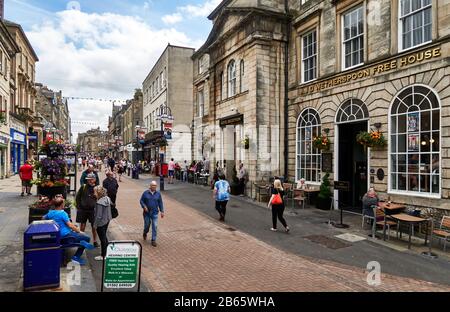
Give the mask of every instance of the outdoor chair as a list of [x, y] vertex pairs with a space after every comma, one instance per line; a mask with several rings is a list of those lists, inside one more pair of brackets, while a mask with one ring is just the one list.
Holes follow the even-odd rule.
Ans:
[[444, 253], [446, 250], [446, 245], [447, 241], [450, 241], [450, 216], [443, 216], [440, 225], [439, 229], [433, 230], [433, 234], [439, 239], [439, 243], [442, 239], [444, 242]]
[[[365, 221], [369, 220], [373, 220], [375, 219], [374, 217], [370, 215], [366, 215], [364, 210], [363, 209], [362, 220], [362, 229], [364, 229], [364, 227]], [[374, 208], [375, 208], [375, 206], [371, 207]]]
[[[390, 240], [390, 230], [391, 226], [398, 226], [397, 222], [390, 219], [387, 217], [383, 210], [378, 207], [374, 207], [373, 210], [376, 222], [373, 222], [372, 231], [372, 235], [373, 239], [375, 237], [376, 227], [378, 225], [382, 227], [384, 232], [384, 228], [385, 224], [386, 224], [388, 235], [388, 240]], [[385, 220], [385, 218], [388, 218], [388, 219]], [[397, 234], [398, 236], [398, 231]]]
[[288, 200], [286, 201], [290, 200], [293, 201], [293, 184], [289, 183], [283, 183], [282, 185], [285, 193], [285, 198]]
[[296, 205], [294, 204], [297, 202], [298, 202], [300, 206], [300, 202], [301, 204], [303, 209], [305, 209], [305, 205], [306, 197], [304, 196], [304, 192], [301, 190], [295, 190], [293, 191], [293, 195], [294, 209]]

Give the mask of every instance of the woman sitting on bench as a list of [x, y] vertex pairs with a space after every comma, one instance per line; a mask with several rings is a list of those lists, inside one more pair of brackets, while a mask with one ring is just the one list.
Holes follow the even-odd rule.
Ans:
[[60, 235], [61, 239], [68, 238], [73, 238], [76, 244], [79, 244], [80, 246], [73, 257], [72, 256], [72, 261], [79, 263], [80, 265], [84, 265], [87, 262], [81, 258], [85, 248], [90, 249], [96, 248], [90, 243], [90, 237], [80, 231], [78, 227], [71, 222], [68, 215], [64, 210], [65, 202], [64, 198], [61, 196], [56, 196], [54, 200], [55, 209], [49, 211], [47, 215], [44, 216], [43, 219], [48, 220], [52, 220], [56, 222], [59, 227], [60, 231]]

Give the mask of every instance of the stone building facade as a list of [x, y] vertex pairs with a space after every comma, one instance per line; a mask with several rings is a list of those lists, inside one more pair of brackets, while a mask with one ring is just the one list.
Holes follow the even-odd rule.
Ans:
[[57, 130], [56, 137], [61, 140], [67, 143], [71, 142], [71, 124], [68, 106], [68, 100], [62, 96], [62, 91], [56, 92], [43, 85], [38, 82], [35, 86], [36, 90], [36, 111], [40, 113], [44, 117], [46, 121], [52, 124]]
[[138, 131], [142, 126], [142, 131], [145, 131], [143, 124], [143, 95], [141, 89], [136, 89], [133, 100], [127, 100], [127, 108], [124, 114], [123, 138], [124, 144], [123, 158], [134, 162], [138, 160], [141, 160], [143, 152], [143, 148], [142, 144], [138, 144], [137, 139]]
[[[382, 199], [387, 199], [413, 207], [450, 209], [450, 26], [450, 1], [427, 0], [419, 1], [395, 0], [359, 0], [349, 1], [308, 0], [291, 2], [292, 24], [289, 54], [289, 178], [294, 181], [304, 178], [311, 184], [318, 184], [326, 171], [330, 173], [332, 180], [350, 182], [350, 192], [334, 191], [335, 203], [349, 205], [360, 211], [361, 197], [369, 187], [374, 187]], [[360, 131], [380, 131], [387, 140], [387, 147], [365, 148], [355, 140]], [[321, 151], [315, 148], [312, 142], [315, 136], [327, 136], [331, 143], [329, 151]]]
[[124, 147], [123, 135], [124, 131], [124, 119], [125, 113], [128, 107], [127, 104], [119, 106], [115, 106], [113, 102], [112, 114], [109, 118], [108, 133], [108, 145], [110, 156], [116, 159], [120, 159], [123, 157]]
[[96, 129], [91, 129], [84, 133], [80, 133], [77, 139], [77, 143], [80, 147], [80, 152], [84, 154], [92, 154], [99, 155], [103, 150], [107, 141], [109, 136], [108, 131], [102, 131], [98, 128]]
[[[227, 178], [230, 182], [235, 175], [234, 170], [242, 162], [247, 169], [250, 182], [268, 181], [271, 176], [285, 175], [284, 154], [285, 77], [286, 51], [289, 26], [284, 1], [224, 0], [208, 17], [213, 23], [213, 28], [204, 45], [196, 52], [196, 56], [209, 55], [209, 108], [202, 121], [208, 121], [210, 127], [203, 136], [204, 140], [211, 143], [211, 164], [218, 162], [225, 172]], [[253, 183], [247, 183], [247, 194]], [[201, 87], [201, 78], [197, 86]]]
[[[10, 141], [10, 163], [12, 172], [16, 173], [25, 160], [33, 157], [37, 152], [38, 146], [37, 137], [39, 133], [42, 133], [42, 125], [37, 117], [35, 109], [35, 103], [36, 91], [34, 87], [35, 81], [36, 64], [39, 60], [33, 48], [20, 25], [3, 19], [3, 21], [16, 44], [19, 48], [20, 52], [15, 55], [11, 62], [10, 83], [10, 115], [15, 118], [17, 127], [10, 127], [10, 136], [17, 138]], [[19, 129], [25, 129], [25, 132], [20, 131]]]
[[[3, 77], [0, 80], [0, 178], [2, 179], [10, 176], [10, 124], [9, 117], [11, 94], [11, 64], [16, 54], [20, 52], [19, 48], [8, 31], [4, 23], [0, 19], [0, 77]], [[4, 11], [0, 8], [0, 12]], [[4, 3], [0, 3], [1, 6]]]
[[143, 113], [144, 125], [148, 130], [145, 140], [144, 154], [146, 159], [159, 160], [160, 147], [160, 143], [162, 137], [161, 128], [161, 121], [157, 120], [161, 105], [169, 107], [174, 120], [170, 123], [166, 124], [167, 128], [172, 130], [172, 138], [167, 140], [168, 145], [165, 149], [165, 160], [172, 158], [180, 162], [191, 160], [191, 148], [192, 102], [193, 87], [192, 84], [193, 77], [192, 56], [194, 52], [193, 48], [173, 46], [169, 44], [147, 76], [143, 83]]

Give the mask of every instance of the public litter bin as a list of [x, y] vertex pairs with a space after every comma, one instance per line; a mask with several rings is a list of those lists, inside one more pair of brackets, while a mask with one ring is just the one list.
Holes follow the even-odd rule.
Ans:
[[169, 176], [168, 175], [168, 165], [169, 164], [166, 163], [162, 164], [162, 175], [165, 177]]
[[27, 229], [24, 234], [24, 254], [23, 267], [24, 271], [23, 276], [23, 286], [24, 290], [31, 290], [57, 288], [60, 286], [60, 265], [61, 261], [60, 238], [60, 229], [54, 221], [50, 220], [48, 221], [34, 221]]

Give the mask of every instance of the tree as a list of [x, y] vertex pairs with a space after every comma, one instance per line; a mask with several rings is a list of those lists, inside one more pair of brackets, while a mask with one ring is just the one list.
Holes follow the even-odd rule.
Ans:
[[76, 148], [76, 152], [79, 153], [81, 152], [81, 145], [77, 145]]

